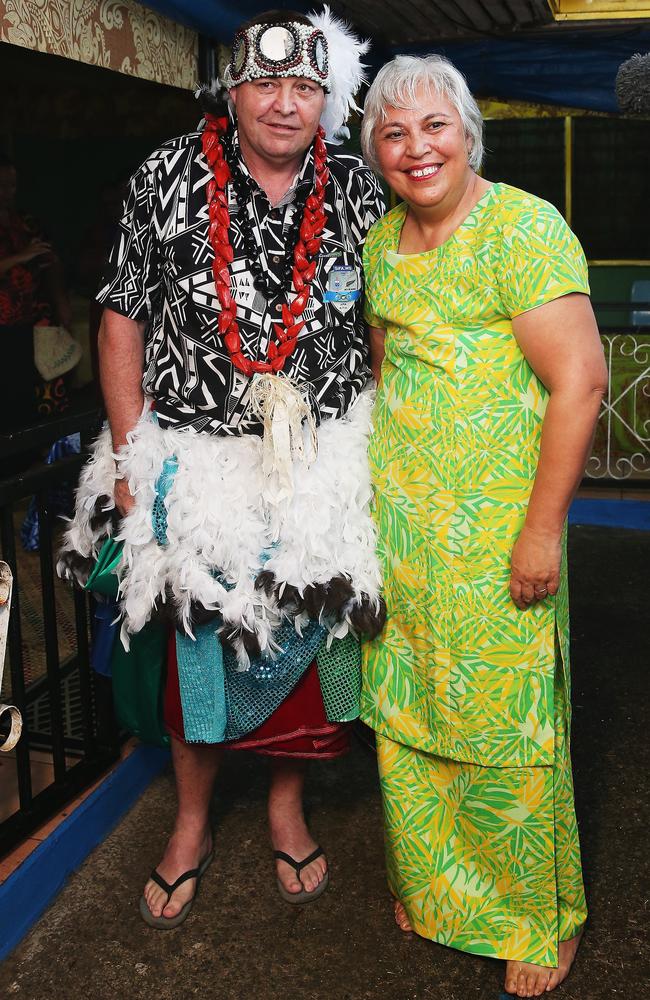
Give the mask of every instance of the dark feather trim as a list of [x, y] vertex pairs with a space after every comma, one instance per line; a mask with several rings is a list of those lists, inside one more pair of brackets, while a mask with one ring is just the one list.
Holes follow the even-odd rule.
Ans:
[[240, 640], [249, 656], [253, 657], [257, 657], [261, 656], [261, 649], [257, 635], [253, 632], [245, 629], [234, 629], [230, 626], [224, 625], [219, 631], [219, 636], [222, 644], [236, 653], [235, 641]]
[[209, 609], [197, 601], [193, 601], [190, 606], [190, 613], [192, 625], [201, 625], [208, 624], [220, 615], [219, 609]]
[[369, 599], [367, 595], [363, 595], [361, 602], [354, 605], [349, 614], [350, 620], [355, 630], [370, 639], [375, 639], [381, 632], [386, 622], [386, 606], [384, 600], [380, 597], [377, 605], [375, 601]]
[[[119, 511], [115, 506], [114, 499], [106, 495], [101, 495], [96, 502], [89, 522], [89, 526], [93, 534], [99, 533], [100, 529], [106, 527], [111, 526], [112, 532], [116, 532], [121, 520]], [[105, 531], [106, 536], [112, 533], [109, 531]]]
[[61, 550], [58, 557], [57, 568], [58, 575], [63, 578], [67, 579], [80, 589], [82, 589], [87, 581], [95, 565], [95, 560], [90, 557], [84, 557], [77, 552], [72, 550]]
[[202, 84], [197, 92], [197, 98], [201, 108], [204, 113], [219, 117], [227, 116], [228, 112], [228, 91], [219, 80], [215, 79], [210, 85]]
[[273, 595], [276, 589], [277, 585], [276, 579], [274, 573], [267, 570], [265, 570], [259, 573], [255, 581], [255, 589], [259, 591], [263, 590], [265, 594], [269, 597]]

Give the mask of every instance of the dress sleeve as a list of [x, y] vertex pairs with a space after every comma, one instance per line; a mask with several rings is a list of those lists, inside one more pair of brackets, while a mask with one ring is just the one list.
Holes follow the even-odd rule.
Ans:
[[151, 316], [155, 299], [159, 290], [161, 277], [159, 243], [154, 221], [156, 212], [155, 162], [147, 161], [131, 178], [115, 240], [106, 263], [97, 300], [109, 308], [136, 321], [145, 321]]
[[551, 204], [532, 196], [526, 196], [514, 211], [507, 212], [501, 227], [502, 243], [497, 275], [501, 296], [507, 313], [511, 318], [572, 292], [589, 294], [588, 269], [584, 253], [578, 240], [558, 211]]
[[377, 313], [376, 292], [376, 247], [377, 241], [371, 229], [364, 245], [363, 254], [364, 286], [364, 320], [371, 327], [383, 328], [386, 324]]

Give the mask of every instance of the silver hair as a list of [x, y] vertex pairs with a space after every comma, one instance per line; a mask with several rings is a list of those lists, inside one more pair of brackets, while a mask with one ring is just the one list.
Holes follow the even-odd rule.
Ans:
[[459, 114], [469, 146], [468, 163], [475, 170], [480, 169], [484, 152], [482, 115], [463, 75], [449, 60], [441, 55], [420, 56], [399, 55], [382, 67], [372, 83], [366, 96], [361, 131], [361, 144], [366, 161], [373, 170], [379, 172], [374, 136], [377, 125], [386, 120], [386, 108], [391, 107], [412, 110], [419, 106], [418, 91], [423, 85], [447, 99]]

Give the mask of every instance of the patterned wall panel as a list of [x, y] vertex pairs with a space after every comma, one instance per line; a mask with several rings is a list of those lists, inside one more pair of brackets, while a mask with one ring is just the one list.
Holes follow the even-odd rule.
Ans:
[[0, 40], [33, 50], [53, 54], [160, 83], [187, 89], [195, 87], [197, 82], [198, 37], [196, 33], [129, 0], [0, 0]]

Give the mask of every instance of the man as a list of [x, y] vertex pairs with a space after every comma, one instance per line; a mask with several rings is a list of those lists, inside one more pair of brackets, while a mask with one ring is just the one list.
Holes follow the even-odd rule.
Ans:
[[76, 517], [65, 544], [84, 556], [94, 556], [111, 526], [98, 529], [95, 506], [114, 514], [111, 491], [123, 520], [118, 537], [124, 540], [121, 585], [124, 641], [165, 604], [174, 610], [178, 630], [170, 638], [165, 717], [170, 733], [179, 804], [174, 832], [140, 902], [143, 919], [154, 927], [175, 927], [189, 912], [199, 879], [213, 856], [207, 811], [223, 745], [254, 749], [271, 757], [269, 820], [280, 894], [291, 903], [314, 900], [327, 885], [327, 861], [305, 824], [302, 802], [306, 758], [337, 756], [347, 748], [343, 722], [358, 715], [358, 632], [376, 633], [383, 621], [365, 459], [370, 407], [367, 349], [361, 309], [361, 252], [365, 234], [383, 210], [378, 184], [359, 158], [326, 148], [319, 123], [340, 131], [361, 80], [361, 44], [335, 19], [275, 11], [250, 21], [237, 33], [226, 75], [231, 118], [204, 92], [209, 111], [199, 132], [167, 143], [152, 154], [135, 176], [99, 300], [106, 306], [100, 340], [102, 380], [111, 436], [101, 438], [80, 483]]

